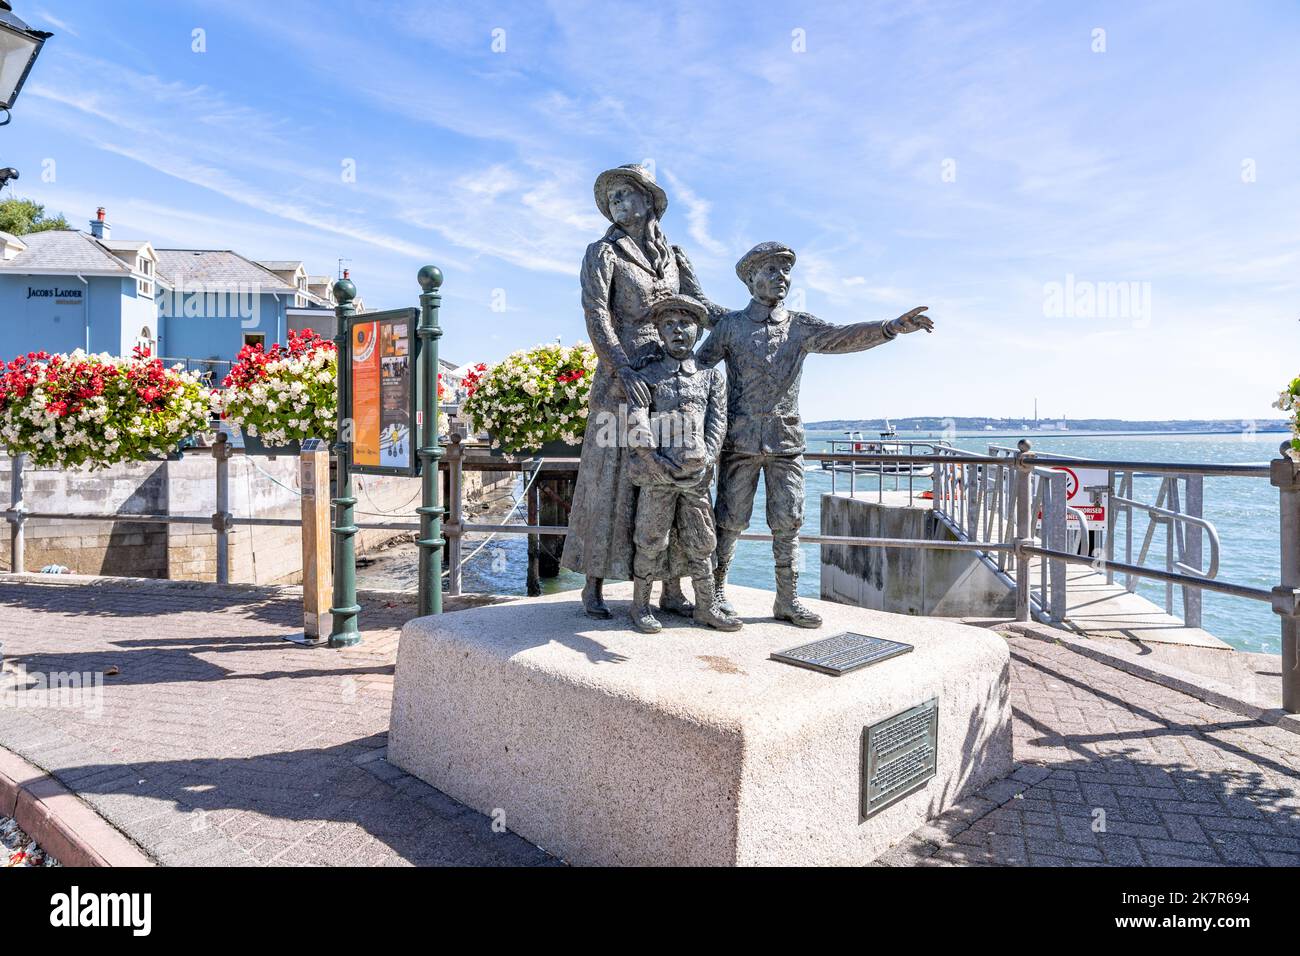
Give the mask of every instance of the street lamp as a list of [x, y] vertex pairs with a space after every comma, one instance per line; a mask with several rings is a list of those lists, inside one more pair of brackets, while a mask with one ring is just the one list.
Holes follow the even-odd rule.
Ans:
[[5, 0], [0, 0], [0, 108], [5, 114], [3, 125], [9, 123], [8, 110], [13, 106], [44, 43], [53, 34], [33, 29], [12, 13], [11, 4]]

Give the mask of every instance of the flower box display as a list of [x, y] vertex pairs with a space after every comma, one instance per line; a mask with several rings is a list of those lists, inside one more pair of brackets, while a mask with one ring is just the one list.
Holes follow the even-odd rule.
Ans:
[[23, 452], [36, 467], [78, 467], [103, 468], [117, 463], [174, 458], [193, 435], [209, 431], [209, 403], [196, 374], [183, 371], [179, 365], [170, 368], [138, 347], [130, 358], [86, 354], [81, 349], [69, 354], [29, 353], [4, 364], [0, 380], [0, 440], [12, 456]]
[[290, 455], [299, 453], [302, 440], [316, 437], [332, 443], [337, 432], [337, 349], [333, 342], [308, 329], [290, 332], [288, 345], [276, 343], [266, 350], [260, 343], [243, 347], [223, 385], [225, 391], [213, 392], [213, 406], [227, 420], [239, 426], [244, 438], [246, 453], [258, 455]]
[[577, 454], [586, 425], [589, 392], [597, 361], [594, 350], [584, 342], [568, 347], [558, 344], [540, 345], [513, 353], [495, 365], [478, 364], [465, 378], [467, 396], [461, 408], [472, 430], [488, 432], [493, 453], [522, 453], [569, 457]]

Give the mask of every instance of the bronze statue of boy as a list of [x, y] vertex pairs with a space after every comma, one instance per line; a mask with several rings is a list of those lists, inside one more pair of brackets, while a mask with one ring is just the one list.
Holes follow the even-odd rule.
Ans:
[[807, 446], [797, 404], [803, 361], [809, 353], [846, 353], [869, 349], [909, 332], [933, 331], [935, 325], [920, 306], [891, 321], [835, 325], [805, 313], [787, 311], [784, 304], [796, 255], [789, 247], [774, 241], [757, 245], [738, 261], [735, 271], [753, 296], [747, 308], [723, 315], [697, 354], [697, 363], [710, 367], [724, 360], [727, 368], [728, 428], [720, 459], [716, 513], [717, 538], [714, 603], [720, 613], [735, 614], [724, 593], [728, 570], [738, 539], [750, 523], [759, 474], [764, 476], [767, 522], [772, 532], [777, 587], [773, 616], [801, 627], [819, 628], [822, 619], [799, 600], [795, 562], [804, 509], [804, 481], [801, 456]]
[[649, 605], [653, 581], [677, 580], [683, 569], [692, 577], [695, 594], [693, 618], [698, 623], [729, 632], [743, 626], [733, 613], [723, 613], [716, 605], [712, 555], [717, 544], [710, 493], [713, 471], [727, 430], [726, 389], [721, 371], [698, 366], [692, 352], [707, 314], [705, 306], [689, 296], [677, 294], [660, 298], [650, 304], [650, 316], [660, 336], [662, 352], [637, 371], [650, 393], [650, 406], [636, 405], [629, 416], [629, 475], [637, 490], [634, 531], [632, 627], [646, 634], [662, 630]]

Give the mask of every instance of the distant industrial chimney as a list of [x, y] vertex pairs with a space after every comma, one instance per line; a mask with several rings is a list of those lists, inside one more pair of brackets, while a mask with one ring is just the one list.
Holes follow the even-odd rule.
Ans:
[[96, 214], [96, 218], [90, 221], [90, 233], [95, 239], [106, 240], [111, 237], [111, 225], [105, 220], [106, 213], [104, 207], [99, 207]]

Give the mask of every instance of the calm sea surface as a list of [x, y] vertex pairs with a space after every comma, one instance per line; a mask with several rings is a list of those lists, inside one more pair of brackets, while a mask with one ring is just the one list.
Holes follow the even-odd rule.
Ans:
[[[1221, 545], [1219, 579], [1267, 589], [1279, 583], [1278, 493], [1265, 478], [1206, 478], [1204, 482], [1204, 514], [1217, 528]], [[1283, 433], [1250, 433], [1227, 435], [1147, 435], [1111, 436], [1069, 432], [1056, 435], [1039, 433], [1029, 436], [1036, 451], [1081, 457], [1142, 461], [1238, 463], [1260, 464], [1276, 457]], [[1280, 641], [1278, 619], [1265, 603], [1204, 593], [1203, 627], [1237, 648], [1258, 652], [1279, 653]], [[510, 594], [525, 593], [526, 541], [522, 536], [502, 536], [483, 549], [464, 569], [464, 590]], [[415, 587], [414, 549], [395, 549], [358, 574], [363, 587]], [[731, 579], [752, 587], [775, 588], [770, 545], [759, 542], [740, 542]], [[830, 473], [811, 467], [806, 474], [806, 531], [814, 534], [820, 527], [820, 498], [830, 491]], [[1019, 435], [961, 433], [951, 443], [960, 449], [983, 453], [990, 444], [1014, 446]], [[805, 570], [800, 579], [800, 593], [815, 597], [820, 593], [818, 546], [803, 545]], [[582, 577], [563, 570], [557, 578], [542, 581], [546, 592], [581, 588]], [[1154, 503], [1159, 478], [1136, 479], [1134, 499]], [[828, 440], [845, 437], [843, 432], [809, 430], [809, 450], [828, 450]], [[1163, 563], [1164, 537], [1157, 529], [1146, 563], [1157, 566]], [[1144, 581], [1138, 590], [1160, 606], [1164, 605], [1164, 585]], [[759, 488], [751, 531], [765, 531], [763, 488]], [[1135, 521], [1135, 553], [1146, 530], [1145, 517]], [[858, 478], [858, 489], [875, 488], [874, 479]], [[915, 479], [915, 491], [929, 490], [929, 479]], [[1174, 614], [1181, 614], [1181, 592], [1175, 588]], [[899, 433], [900, 439], [929, 437], [919, 433]], [[467, 541], [466, 555], [478, 545]]]

